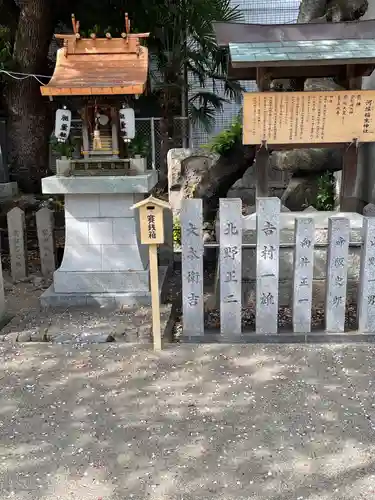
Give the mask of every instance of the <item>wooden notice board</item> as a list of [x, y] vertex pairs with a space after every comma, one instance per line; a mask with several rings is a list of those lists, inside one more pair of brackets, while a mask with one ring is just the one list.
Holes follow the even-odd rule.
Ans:
[[312, 92], [261, 92], [244, 94], [243, 129], [243, 143], [249, 145], [260, 145], [264, 140], [269, 144], [299, 144], [338, 143], [352, 142], [355, 138], [360, 142], [375, 142], [375, 90], [358, 90], [356, 91]]

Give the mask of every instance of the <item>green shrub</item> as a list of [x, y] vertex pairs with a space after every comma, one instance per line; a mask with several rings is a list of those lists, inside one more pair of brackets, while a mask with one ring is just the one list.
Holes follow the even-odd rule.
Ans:
[[334, 210], [335, 200], [335, 192], [334, 175], [332, 171], [327, 171], [321, 175], [318, 182], [318, 190], [316, 199], [313, 205], [317, 210], [324, 211], [329, 211]]
[[140, 134], [136, 134], [136, 136], [131, 141], [128, 146], [128, 151], [130, 156], [133, 157], [136, 155], [140, 155], [141, 157], [146, 158], [150, 149], [150, 147], [149, 143], [144, 136]]
[[214, 137], [213, 137], [211, 141], [207, 146], [211, 151], [220, 155], [224, 156], [229, 153], [236, 143], [242, 142], [242, 119], [238, 116], [232, 123], [230, 127], [222, 131]]
[[77, 145], [77, 141], [73, 138], [69, 137], [66, 141], [67, 142], [59, 142], [55, 136], [53, 135], [51, 138], [50, 142], [53, 153], [60, 156], [61, 157], [67, 157], [68, 159], [72, 157], [72, 155], [75, 150]]
[[174, 217], [173, 222], [173, 241], [175, 246], [181, 246], [181, 227], [180, 218], [178, 217]]

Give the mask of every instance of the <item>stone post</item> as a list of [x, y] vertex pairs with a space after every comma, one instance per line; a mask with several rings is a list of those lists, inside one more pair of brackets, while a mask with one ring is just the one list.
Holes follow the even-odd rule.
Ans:
[[231, 336], [241, 335], [241, 293], [242, 271], [242, 203], [240, 199], [220, 199], [220, 307], [220, 317], [221, 333]]
[[256, 292], [256, 333], [277, 333], [278, 323], [278, 302], [279, 258], [279, 241], [280, 219], [280, 198], [258, 198], [256, 201], [257, 225], [257, 245]]

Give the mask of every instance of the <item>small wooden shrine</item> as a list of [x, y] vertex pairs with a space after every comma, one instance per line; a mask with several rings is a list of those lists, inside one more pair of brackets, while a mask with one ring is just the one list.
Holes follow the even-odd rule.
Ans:
[[131, 166], [131, 162], [126, 156], [125, 144], [135, 137], [134, 111], [131, 106], [133, 100], [145, 91], [148, 72], [148, 49], [141, 45], [141, 41], [149, 36], [149, 33], [131, 34], [130, 29], [130, 21], [126, 13], [124, 32], [117, 39], [107, 32], [105, 38], [100, 38], [93, 32], [89, 38], [82, 37], [80, 33], [80, 24], [72, 14], [73, 34], [55, 34], [56, 39], [63, 40], [63, 47], [58, 50], [54, 73], [49, 83], [41, 88], [41, 93], [63, 106], [66, 111], [59, 110], [59, 122], [56, 126], [57, 141], [64, 142], [68, 139], [72, 114], [68, 108], [73, 106], [73, 112], [78, 113], [82, 121], [81, 158], [71, 160], [71, 172], [80, 175], [124, 175]]
[[[370, 75], [375, 68], [375, 20], [342, 23], [320, 23], [285, 25], [262, 25], [231, 23], [215, 23], [217, 43], [229, 49], [230, 59], [228, 73], [230, 78], [238, 80], [255, 80], [260, 92], [244, 94], [243, 143], [258, 146], [256, 161], [257, 196], [268, 196], [268, 163], [270, 151], [282, 148], [335, 147], [344, 148], [342, 181], [340, 201], [341, 211], [358, 211], [358, 202], [355, 198], [355, 191], [358, 147], [361, 142], [375, 142], [375, 91], [361, 91], [362, 77]], [[309, 78], [333, 78], [344, 90], [335, 90], [304, 92], [305, 81]], [[291, 82], [292, 92], [271, 92], [272, 81], [286, 78]]]

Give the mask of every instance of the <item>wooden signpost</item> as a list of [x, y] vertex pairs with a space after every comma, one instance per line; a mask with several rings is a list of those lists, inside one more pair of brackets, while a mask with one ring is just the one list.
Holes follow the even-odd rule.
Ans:
[[346, 90], [344, 91], [283, 92], [249, 93], [244, 94], [244, 110], [243, 143], [250, 145], [261, 145], [263, 141], [270, 145], [287, 145], [296, 146], [300, 144], [307, 146], [326, 144], [361, 142], [375, 142], [375, 90]]
[[318, 147], [344, 148], [342, 178], [340, 193], [340, 209], [347, 212], [360, 210], [359, 203], [354, 194], [356, 179], [359, 143], [375, 142], [375, 90], [351, 90], [339, 91], [283, 92], [269, 92], [245, 93], [243, 111], [243, 144], [258, 146], [256, 157], [256, 197], [268, 196], [268, 158], [270, 150]]
[[152, 311], [153, 335], [153, 340], [154, 350], [161, 350], [160, 307], [158, 276], [157, 246], [164, 243], [164, 227], [163, 210], [171, 208], [169, 204], [152, 196], [135, 204], [130, 208], [134, 209], [138, 207], [139, 211], [140, 229], [141, 243], [149, 246], [149, 262], [151, 289]]

